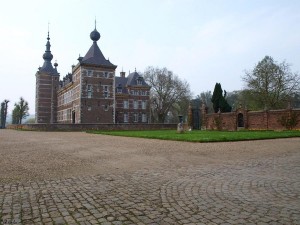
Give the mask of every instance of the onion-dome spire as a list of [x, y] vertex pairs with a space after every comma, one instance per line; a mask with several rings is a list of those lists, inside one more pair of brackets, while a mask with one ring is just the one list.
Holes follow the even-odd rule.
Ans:
[[91, 41], [92, 39], [95, 43], [96, 42], [100, 39], [101, 36], [99, 32], [97, 31], [96, 26], [96, 19], [95, 21], [95, 28], [90, 34]]
[[40, 71], [51, 73], [57, 74], [57, 71], [54, 69], [52, 64], [51, 61], [53, 58], [53, 56], [50, 49], [51, 47], [50, 41], [49, 30], [48, 31], [47, 40], [45, 53], [43, 55], [44, 62], [42, 67], [39, 68]]
[[43, 59], [47, 61], [51, 61], [53, 58], [53, 56], [50, 49], [51, 46], [50, 41], [49, 32], [48, 30], [48, 34], [46, 46], [46, 50], [44, 54], [43, 55]]

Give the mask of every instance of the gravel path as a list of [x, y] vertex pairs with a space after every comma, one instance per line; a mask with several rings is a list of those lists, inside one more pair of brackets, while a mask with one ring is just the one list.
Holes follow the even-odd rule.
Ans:
[[284, 156], [292, 157], [299, 154], [300, 146], [300, 138], [259, 141], [231, 142], [227, 143], [191, 143], [172, 141], [119, 137], [101, 135], [89, 134], [82, 132], [36, 132], [8, 130], [0, 130], [0, 181], [22, 181], [44, 179], [51, 179], [81, 175], [93, 175], [98, 174], [128, 172], [136, 171], [142, 169], [159, 169], [178, 168], [191, 166], [222, 165], [253, 162], [269, 160], [273, 158], [279, 159]]
[[300, 224], [300, 138], [222, 143], [192, 143], [108, 136], [74, 132], [37, 132], [6, 130], [0, 130], [0, 224], [52, 224], [246, 224]]

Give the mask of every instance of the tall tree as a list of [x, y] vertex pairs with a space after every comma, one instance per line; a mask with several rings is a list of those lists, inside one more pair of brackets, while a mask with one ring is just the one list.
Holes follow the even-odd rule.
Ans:
[[1, 104], [0, 119], [1, 123], [0, 124], [0, 128], [5, 128], [6, 124], [7, 112], [9, 100], [4, 100]]
[[220, 106], [221, 99], [223, 96], [223, 91], [221, 87], [221, 84], [220, 83], [216, 83], [214, 89], [213, 94], [211, 100], [211, 101], [213, 104], [213, 108], [215, 113], [219, 111], [221, 107]]
[[225, 90], [223, 96], [223, 91], [220, 83], [216, 83], [213, 94], [211, 100], [211, 101], [213, 104], [213, 108], [215, 113], [217, 113], [220, 109], [220, 112], [229, 112], [233, 109], [232, 108], [228, 103], [226, 99], [227, 92]]
[[144, 78], [147, 83], [151, 86], [151, 94], [150, 98], [151, 104], [151, 109], [152, 115], [155, 121], [154, 122], [165, 123], [167, 116], [171, 114], [175, 117], [174, 112], [178, 114], [183, 113], [187, 113], [188, 109], [188, 104], [185, 104], [191, 99], [191, 94], [189, 85], [186, 81], [182, 80], [176, 75], [174, 75], [172, 71], [170, 71], [166, 68], [160, 68], [148, 67], [144, 73]]
[[291, 106], [294, 108], [300, 108], [300, 92], [297, 93], [296, 92], [292, 98], [292, 99], [291, 104], [292, 102]]
[[14, 104], [16, 105], [15, 106], [12, 113], [12, 123], [15, 124], [22, 124], [22, 120], [26, 118], [29, 114], [28, 111], [29, 109], [28, 102], [26, 101], [21, 97], [19, 102]]
[[276, 109], [284, 107], [300, 89], [300, 76], [296, 73], [292, 73], [290, 69], [290, 65], [285, 62], [277, 63], [273, 58], [269, 56], [265, 56], [254, 68], [252, 71], [247, 71], [243, 79], [245, 83], [247, 88], [251, 93], [250, 97], [254, 98], [257, 103], [259, 108]]
[[19, 106], [15, 106], [12, 112], [12, 124], [19, 124]]
[[207, 108], [207, 112], [210, 113], [214, 112], [213, 111], [213, 105], [211, 99], [212, 99], [212, 95], [211, 91], [207, 91], [205, 92], [201, 92], [200, 95], [199, 95], [195, 98], [197, 98], [201, 101], [201, 105], [203, 103], [205, 104]]
[[241, 91], [233, 91], [231, 92], [227, 92], [227, 96], [226, 99], [229, 105], [231, 105], [233, 109], [236, 109], [240, 107], [241, 105], [242, 107], [241, 98]]

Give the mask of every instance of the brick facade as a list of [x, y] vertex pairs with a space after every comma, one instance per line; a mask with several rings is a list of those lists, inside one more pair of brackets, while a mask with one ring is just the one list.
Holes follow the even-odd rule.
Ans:
[[49, 32], [48, 34], [46, 46], [46, 50], [43, 56], [44, 61], [43, 66], [38, 68], [36, 75], [36, 97], [35, 112], [36, 110], [35, 121], [37, 123], [53, 123], [57, 122], [57, 91], [59, 87], [59, 74], [57, 71], [57, 63], [55, 63], [53, 68], [51, 61], [53, 59], [53, 55], [51, 54], [50, 47], [51, 47], [50, 43]]
[[72, 74], [66, 76], [58, 93], [58, 123], [114, 123], [114, 108], [115, 94], [114, 81], [115, 73], [114, 69], [86, 65], [84, 66], [79, 64], [73, 68]]
[[101, 123], [147, 123], [149, 116], [149, 108], [150, 88], [136, 71], [130, 74], [126, 78], [124, 71], [119, 78], [115, 76], [116, 65], [112, 64], [109, 60], [105, 59], [97, 43], [100, 38], [100, 33], [95, 29], [90, 35], [93, 43], [84, 57], [79, 57], [77, 65], [72, 67], [72, 72], [68, 74], [59, 82], [59, 74], [56, 69], [57, 63], [54, 64], [55, 68], [53, 68], [51, 61], [53, 57], [50, 51], [49, 33], [45, 53], [43, 57], [45, 61], [43, 67], [39, 69], [36, 75], [36, 123]]

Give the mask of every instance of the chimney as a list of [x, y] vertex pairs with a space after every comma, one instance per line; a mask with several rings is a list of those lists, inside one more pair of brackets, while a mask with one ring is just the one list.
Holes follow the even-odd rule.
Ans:
[[125, 78], [125, 73], [127, 72], [122, 72], [124, 71], [120, 72], [120, 77]]

